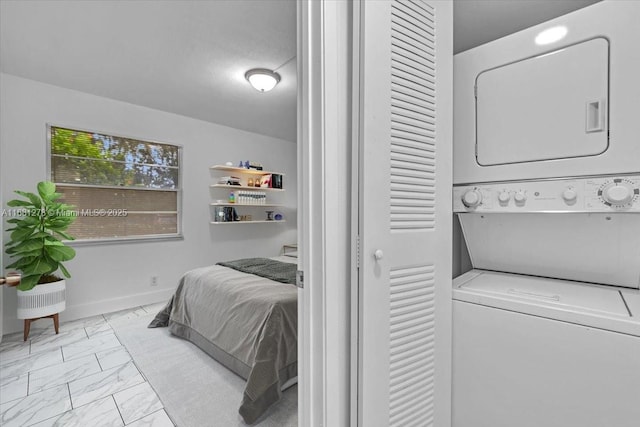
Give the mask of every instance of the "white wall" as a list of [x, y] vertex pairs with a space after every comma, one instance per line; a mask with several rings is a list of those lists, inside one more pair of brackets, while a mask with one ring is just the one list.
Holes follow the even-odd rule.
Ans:
[[[77, 257], [67, 264], [72, 276], [67, 285], [67, 309], [61, 316], [61, 321], [74, 319], [168, 299], [181, 275], [187, 270], [222, 260], [256, 256], [273, 256], [279, 254], [282, 244], [296, 242], [296, 145], [291, 142], [264, 136], [206, 122], [0, 73], [0, 129], [2, 188], [6, 200], [15, 189], [33, 191], [38, 181], [46, 179], [46, 123], [183, 145], [182, 175], [183, 179], [182, 219], [184, 239], [175, 241], [77, 246]], [[209, 225], [211, 199], [224, 197], [226, 192], [215, 194], [208, 188], [214, 177], [208, 166], [233, 161], [235, 165], [240, 159], [260, 161], [267, 170], [284, 171], [286, 192], [281, 196], [287, 207], [284, 211], [287, 224]], [[4, 334], [22, 329], [22, 323], [15, 318], [16, 289], [4, 289]], [[152, 274], [160, 279], [157, 287], [149, 286]]]

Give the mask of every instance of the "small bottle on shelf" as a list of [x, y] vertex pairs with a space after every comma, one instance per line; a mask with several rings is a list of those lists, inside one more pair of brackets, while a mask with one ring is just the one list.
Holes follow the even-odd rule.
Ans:
[[235, 203], [235, 196], [234, 192], [230, 192], [229, 197], [228, 199], [229, 203]]

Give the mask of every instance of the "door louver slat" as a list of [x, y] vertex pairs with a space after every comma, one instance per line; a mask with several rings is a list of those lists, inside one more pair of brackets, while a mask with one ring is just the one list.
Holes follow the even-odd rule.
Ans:
[[428, 41], [432, 43], [434, 42], [434, 38], [432, 34], [428, 33], [418, 26], [414, 25], [403, 18], [400, 13], [397, 12], [392, 14], [393, 19], [392, 24], [392, 31], [394, 26], [398, 28], [398, 33], [400, 34], [409, 35], [414, 38], [419, 39], [423, 39], [423, 42]]
[[413, 80], [421, 84], [428, 85], [434, 85], [433, 77], [426, 73], [420, 72], [410, 67], [403, 66], [400, 64], [392, 68], [392, 75], [406, 79]]
[[392, 52], [392, 60], [396, 63], [392, 65], [399, 66], [404, 66], [417, 72], [422, 72], [428, 75], [431, 73], [429, 68], [424, 69], [423, 67], [428, 67], [428, 65], [422, 64], [411, 59], [403, 55], [399, 52]]
[[409, 118], [415, 120], [424, 125], [430, 126], [431, 128], [435, 128], [435, 118], [432, 111], [427, 108], [416, 108], [412, 104], [407, 105], [393, 105], [391, 109], [392, 114], [398, 115], [398, 118]]
[[432, 104], [435, 102], [435, 96], [434, 92], [414, 78], [410, 80], [396, 76], [392, 74], [392, 88], [397, 90], [406, 92], [407, 90], [423, 95], [426, 101]]
[[404, 3], [404, 6], [420, 15], [424, 18], [428, 20], [432, 23], [431, 27], [434, 28], [435, 16], [433, 12], [433, 8], [429, 5], [415, 2], [410, 0]]
[[405, 86], [397, 84], [392, 84], [393, 91], [391, 100], [392, 104], [392, 109], [403, 109], [413, 111], [416, 113], [423, 113], [426, 118], [435, 119], [435, 100], [433, 97], [425, 96], [421, 96]]

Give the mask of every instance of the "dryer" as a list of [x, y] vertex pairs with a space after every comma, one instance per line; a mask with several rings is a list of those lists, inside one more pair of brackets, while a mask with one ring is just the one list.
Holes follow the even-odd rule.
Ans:
[[[631, 173], [640, 173], [640, 121], [637, 116], [640, 109], [640, 50], [637, 45], [640, 38], [640, 1], [605, 1], [593, 5], [454, 56], [454, 184], [557, 177]], [[540, 40], [545, 34], [560, 37], [556, 40], [550, 37]]]
[[[454, 56], [454, 166], [453, 211], [458, 217], [473, 269], [453, 280], [453, 427], [636, 427], [640, 418], [640, 142], [640, 79], [640, 49], [636, 49], [640, 35], [640, 3], [605, 1]], [[560, 38], [544, 45], [538, 37], [546, 31], [556, 31]]]

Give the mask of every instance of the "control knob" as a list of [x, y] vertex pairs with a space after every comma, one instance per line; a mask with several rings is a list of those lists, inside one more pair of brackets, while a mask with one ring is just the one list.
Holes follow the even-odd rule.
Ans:
[[465, 206], [469, 208], [473, 208], [479, 206], [482, 201], [482, 196], [481, 192], [477, 189], [472, 189], [465, 192], [462, 197], [462, 201]]
[[503, 205], [508, 203], [511, 198], [511, 195], [505, 190], [506, 191], [502, 191], [498, 196], [498, 201]]
[[622, 206], [627, 204], [633, 200], [635, 193], [635, 191], [631, 184], [622, 180], [614, 180], [614, 182], [609, 183], [604, 186], [599, 194], [600, 194], [605, 203], [611, 205]]
[[577, 198], [577, 193], [574, 188], [570, 187], [568, 187], [563, 191], [562, 196], [563, 200], [568, 204], [571, 204], [575, 202]]
[[519, 191], [514, 195], [514, 199], [516, 203], [520, 204], [524, 204], [527, 198], [526, 193], [523, 191]]

